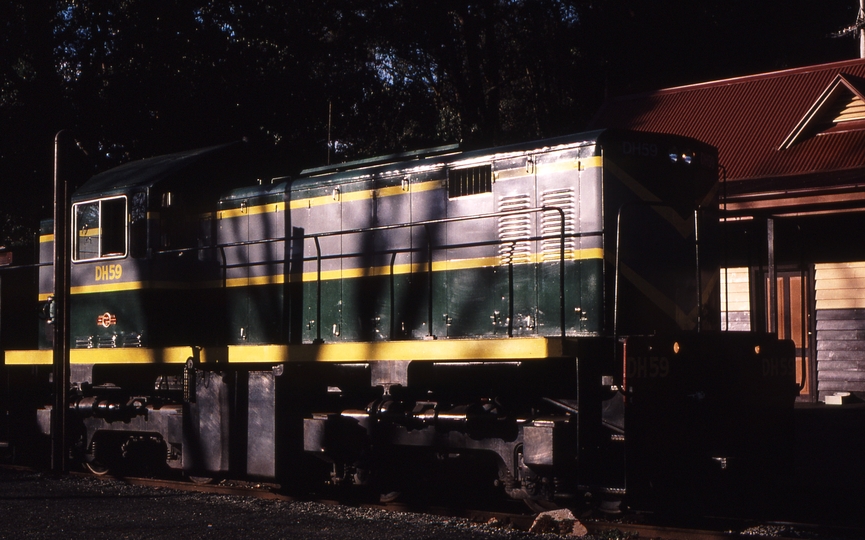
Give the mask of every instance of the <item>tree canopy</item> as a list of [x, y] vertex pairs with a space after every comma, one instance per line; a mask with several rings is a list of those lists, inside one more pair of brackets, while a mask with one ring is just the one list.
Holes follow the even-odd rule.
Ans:
[[0, 7], [0, 212], [0, 227], [7, 242], [41, 217], [50, 216], [53, 137], [60, 129], [72, 129], [81, 149], [77, 157], [79, 180], [128, 160], [243, 139], [260, 151], [261, 174], [282, 175], [328, 162], [455, 142], [474, 147], [580, 131], [607, 96], [854, 57], [859, 49], [853, 40], [832, 40], [827, 35], [854, 21], [858, 7], [854, 0], [799, 0], [756, 2], [709, 0], [347, 0], [278, 2], [271, 0], [66, 0], [9, 0]]

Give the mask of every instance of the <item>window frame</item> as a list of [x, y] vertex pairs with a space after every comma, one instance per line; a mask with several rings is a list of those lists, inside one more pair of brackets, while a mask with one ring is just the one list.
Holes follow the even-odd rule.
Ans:
[[[127, 195], [117, 195], [86, 200], [74, 203], [71, 208], [72, 220], [71, 262], [78, 263], [92, 261], [112, 260], [126, 258], [129, 253], [129, 203]], [[103, 250], [103, 241], [105, 237], [103, 219], [105, 215], [103, 208], [104, 202], [123, 200], [123, 237], [123, 252], [112, 251], [106, 254]], [[80, 257], [77, 241], [80, 236], [79, 232], [79, 214], [78, 209], [83, 206], [94, 204], [98, 204], [98, 243], [96, 247], [97, 256], [90, 256]]]

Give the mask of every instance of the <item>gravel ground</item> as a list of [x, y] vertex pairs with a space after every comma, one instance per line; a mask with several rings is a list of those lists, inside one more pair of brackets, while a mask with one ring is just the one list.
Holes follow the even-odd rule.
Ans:
[[467, 520], [413, 513], [386, 512], [375, 509], [337, 506], [308, 502], [290, 502], [234, 496], [194, 493], [129, 485], [120, 481], [71, 476], [56, 478], [49, 474], [25, 472], [0, 468], [0, 539], [141, 539], [164, 538], [205, 539], [239, 539], [246, 538], [379, 540], [468, 539], [555, 539], [559, 536], [532, 534], [490, 524], [477, 524]]

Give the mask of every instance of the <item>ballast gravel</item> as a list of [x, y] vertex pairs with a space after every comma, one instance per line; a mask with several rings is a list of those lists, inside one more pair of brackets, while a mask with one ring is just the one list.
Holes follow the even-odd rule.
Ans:
[[0, 468], [0, 539], [131, 539], [257, 539], [388, 540], [459, 539], [553, 539], [562, 537], [546, 534], [533, 534], [496, 525], [474, 523], [468, 520], [417, 513], [391, 512], [370, 508], [329, 505], [311, 502], [291, 502], [230, 495], [198, 493], [130, 485], [121, 481], [77, 476], [56, 476], [49, 474]]

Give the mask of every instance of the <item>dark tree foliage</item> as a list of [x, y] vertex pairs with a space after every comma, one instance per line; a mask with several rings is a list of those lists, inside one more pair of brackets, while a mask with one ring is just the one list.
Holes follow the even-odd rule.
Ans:
[[766, 0], [762, 1], [728, 0], [598, 0], [586, 3], [581, 10], [581, 29], [580, 50], [591, 59], [593, 76], [604, 76], [603, 90], [609, 95], [619, 95], [675, 86], [853, 58], [859, 53], [857, 43], [851, 39], [831, 39], [830, 34], [854, 22], [859, 4], [854, 0]]
[[827, 35], [853, 22], [858, 7], [855, 0], [798, 0], [754, 2], [735, 0], [296, 0], [289, 2], [269, 0], [6, 0], [0, 10], [0, 243], [23, 240], [36, 228], [37, 218], [51, 216], [53, 138], [60, 129], [71, 129], [80, 146], [70, 154], [73, 187], [92, 174], [128, 160], [245, 139], [258, 157], [250, 178], [291, 174], [304, 166], [460, 141], [468, 147], [557, 135], [582, 129], [607, 96], [854, 57], [859, 49], [854, 40], [830, 40]]

